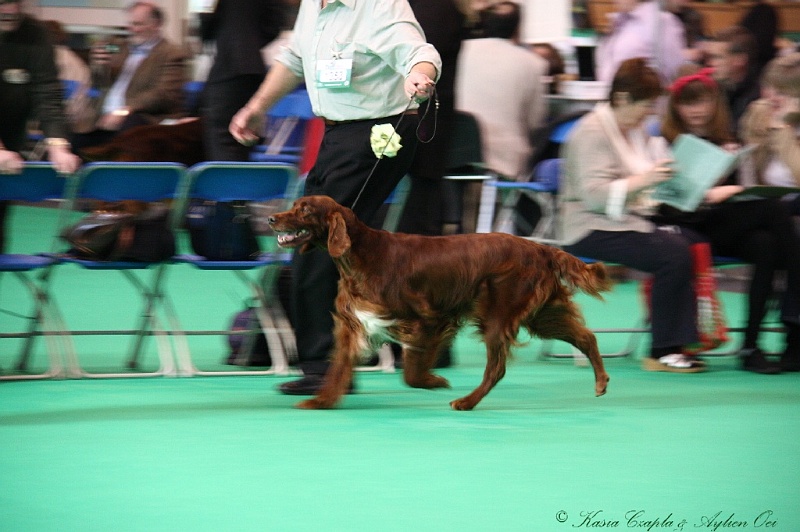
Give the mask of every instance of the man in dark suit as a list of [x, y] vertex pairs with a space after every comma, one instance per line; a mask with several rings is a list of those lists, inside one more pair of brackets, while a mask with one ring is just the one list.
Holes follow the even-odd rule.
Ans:
[[278, 36], [284, 25], [286, 5], [280, 0], [262, 0], [255, 2], [248, 0], [219, 0], [213, 13], [201, 17], [201, 35], [203, 41], [216, 41], [216, 56], [209, 73], [203, 95], [202, 114], [204, 121], [204, 140], [206, 154], [209, 160], [247, 161], [252, 148], [238, 143], [227, 130], [233, 115], [245, 105], [258, 88], [266, 75], [267, 69], [261, 50]]

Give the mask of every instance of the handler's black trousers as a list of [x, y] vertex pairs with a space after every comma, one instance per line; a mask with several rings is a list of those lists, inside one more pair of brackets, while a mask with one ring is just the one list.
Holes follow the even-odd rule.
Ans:
[[[305, 186], [305, 195], [325, 195], [354, 210], [359, 219], [368, 223], [373, 217], [411, 166], [417, 142], [415, 134], [419, 118], [415, 115], [403, 115], [398, 126], [399, 116], [327, 125], [316, 163], [309, 172]], [[333, 313], [339, 275], [336, 267], [325, 250], [313, 250], [305, 253], [295, 252], [292, 268], [292, 309], [300, 367], [305, 374], [325, 374], [333, 345]], [[384, 157], [378, 164], [357, 201], [359, 194], [377, 159], [370, 146], [370, 133], [373, 125], [387, 123], [394, 125], [401, 138], [402, 147], [394, 158]]]

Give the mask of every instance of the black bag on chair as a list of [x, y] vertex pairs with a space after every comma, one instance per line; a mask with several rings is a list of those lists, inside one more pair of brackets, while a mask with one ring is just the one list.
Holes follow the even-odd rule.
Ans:
[[225, 260], [232, 261], [255, 260], [260, 253], [258, 242], [251, 221], [252, 215], [246, 202], [240, 201], [223, 202], [196, 200], [192, 200], [187, 211], [185, 223], [190, 235], [191, 245], [195, 253], [210, 260]]
[[162, 204], [154, 204], [138, 206], [135, 213], [125, 205], [114, 204], [103, 209], [92, 211], [77, 222], [63, 231], [60, 237], [72, 246], [67, 254], [77, 258], [98, 261], [116, 261], [157, 262], [173, 256], [175, 252], [175, 238], [169, 226], [169, 208]]
[[74, 224], [63, 231], [60, 236], [72, 246], [68, 254], [77, 257], [92, 260], [109, 260], [117, 244], [120, 234], [133, 223], [133, 215], [125, 212], [113, 212], [99, 211], [89, 213]]

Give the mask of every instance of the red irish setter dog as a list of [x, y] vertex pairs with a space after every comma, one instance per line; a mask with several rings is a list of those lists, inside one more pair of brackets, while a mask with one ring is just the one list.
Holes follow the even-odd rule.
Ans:
[[392, 233], [369, 228], [349, 209], [322, 195], [299, 198], [291, 210], [273, 215], [269, 221], [282, 247], [298, 247], [300, 252], [314, 246], [326, 249], [338, 267], [340, 278], [335, 308], [335, 345], [331, 365], [318, 395], [297, 405], [302, 408], [317, 409], [333, 408], [349, 386], [355, 361], [391, 338], [403, 346], [404, 381], [411, 387], [431, 389], [449, 387], [447, 380], [430, 372], [440, 349], [450, 342], [462, 324], [472, 321], [481, 333], [487, 349], [487, 364], [481, 384], [468, 395], [450, 403], [454, 410], [472, 410], [505, 374], [506, 360], [521, 327], [542, 338], [560, 339], [575, 346], [588, 357], [594, 370], [596, 396], [605, 394], [608, 380], [594, 334], [585, 327], [583, 317], [571, 298], [576, 288], [601, 299], [600, 293], [611, 288], [604, 264], [588, 265], [564, 251], [506, 234], [473, 234], [435, 237]]

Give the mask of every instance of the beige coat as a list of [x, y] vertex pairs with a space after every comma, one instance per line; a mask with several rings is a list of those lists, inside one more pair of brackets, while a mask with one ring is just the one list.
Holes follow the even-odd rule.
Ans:
[[572, 130], [568, 139], [562, 147], [561, 155], [564, 159], [562, 181], [559, 196], [560, 209], [559, 222], [559, 236], [566, 245], [577, 243], [594, 230], [652, 232], [655, 226], [644, 217], [652, 213], [645, 210], [632, 212], [628, 209], [620, 219], [615, 219], [607, 214], [612, 185], [615, 181], [628, 177], [628, 172], [596, 115], [593, 111], [586, 115]]
[[455, 95], [457, 109], [473, 114], [480, 124], [484, 159], [491, 169], [511, 179], [526, 180], [530, 171], [529, 162], [533, 149], [529, 139], [532, 132], [543, 124], [546, 117], [546, 103], [542, 79], [548, 69], [546, 61], [534, 53], [520, 47], [508, 40], [496, 38], [464, 40], [458, 61]]

